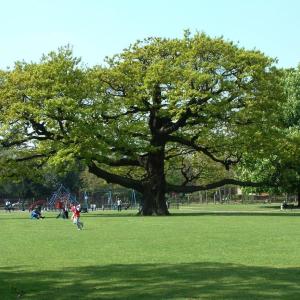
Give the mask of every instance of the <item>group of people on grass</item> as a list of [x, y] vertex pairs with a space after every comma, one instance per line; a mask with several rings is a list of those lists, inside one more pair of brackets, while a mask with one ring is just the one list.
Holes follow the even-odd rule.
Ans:
[[[70, 208], [72, 215], [71, 219], [76, 226], [77, 226], [78, 230], [82, 230], [83, 228], [83, 223], [81, 222], [80, 221], [81, 205], [79, 203], [78, 205], [72, 204]], [[32, 210], [31, 215], [31, 219], [43, 219], [44, 217], [41, 212], [41, 206], [38, 207]], [[69, 207], [65, 206], [64, 207], [57, 217], [58, 219], [60, 216], [66, 219], [68, 219], [68, 208]]]
[[17, 208], [19, 208], [20, 202], [18, 202], [12, 203], [10, 200], [6, 199], [5, 202], [5, 207], [4, 205], [5, 211], [9, 212], [13, 211]]

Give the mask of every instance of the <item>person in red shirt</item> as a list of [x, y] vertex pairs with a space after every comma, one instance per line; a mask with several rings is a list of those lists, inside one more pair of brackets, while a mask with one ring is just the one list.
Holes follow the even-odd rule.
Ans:
[[76, 207], [73, 203], [70, 208], [71, 212], [72, 212], [72, 216], [71, 219], [74, 223], [75, 224], [74, 220], [75, 216]]
[[56, 207], [59, 211], [59, 214], [55, 217], [58, 218], [63, 217], [63, 204], [62, 200], [60, 200], [56, 203]]
[[72, 220], [73, 218], [73, 223], [77, 225], [78, 230], [82, 230], [83, 228], [83, 224], [84, 223], [80, 222], [80, 216], [81, 208], [80, 204], [76, 206], [75, 205], [71, 207], [71, 211], [73, 212]]

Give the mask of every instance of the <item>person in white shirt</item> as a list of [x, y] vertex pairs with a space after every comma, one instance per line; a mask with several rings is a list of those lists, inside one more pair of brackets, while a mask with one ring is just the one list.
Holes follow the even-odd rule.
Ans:
[[117, 199], [117, 207], [118, 211], [121, 211], [122, 207], [122, 203], [121, 199]]
[[6, 200], [5, 205], [5, 210], [8, 210], [6, 211], [11, 212], [12, 206], [10, 201], [8, 200]]

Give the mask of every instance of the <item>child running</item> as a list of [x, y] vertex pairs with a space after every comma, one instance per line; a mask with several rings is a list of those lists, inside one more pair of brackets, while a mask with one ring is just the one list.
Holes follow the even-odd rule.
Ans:
[[83, 224], [84, 223], [80, 222], [80, 216], [81, 208], [80, 204], [76, 206], [74, 204], [71, 208], [71, 210], [73, 214], [72, 217], [73, 223], [77, 225], [78, 230], [82, 230], [83, 228]]

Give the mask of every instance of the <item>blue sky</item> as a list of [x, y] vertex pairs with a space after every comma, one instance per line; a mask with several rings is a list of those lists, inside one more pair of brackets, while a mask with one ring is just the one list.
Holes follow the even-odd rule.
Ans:
[[8, 66], [12, 66], [15, 60], [38, 61], [43, 54], [67, 44], [71, 44], [76, 55], [82, 57], [83, 62], [89, 65], [102, 64], [105, 56], [110, 56], [120, 52], [136, 40], [151, 36], [172, 37], [182, 37], [184, 29], [203, 31], [212, 36], [224, 36], [226, 40], [231, 40], [248, 49], [256, 48], [270, 56], [278, 58], [280, 67], [296, 67], [300, 61], [300, 37], [299, 33], [300, 25], [300, 0], [165, 0], [40, 0], [0, 0], [1, 9], [0, 14], [0, 68], [4, 69]]

